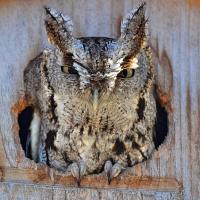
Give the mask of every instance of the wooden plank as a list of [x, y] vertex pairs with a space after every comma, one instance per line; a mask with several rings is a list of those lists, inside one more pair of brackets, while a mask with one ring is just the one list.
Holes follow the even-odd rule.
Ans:
[[[128, 175], [122, 176], [114, 179], [110, 185], [108, 184], [105, 176], [101, 175], [94, 175], [88, 176], [83, 178], [81, 182], [81, 187], [90, 188], [115, 188], [138, 189], [148, 190], [163, 191], [182, 191], [182, 186], [176, 179], [172, 178], [163, 177], [139, 177]], [[77, 186], [76, 182], [72, 176], [64, 176], [56, 174], [53, 170], [49, 170], [45, 167], [44, 169], [40, 168], [36, 170], [32, 169], [28, 169], [6, 168], [0, 167], [0, 180], [4, 182], [17, 182], [34, 183], [47, 184], [51, 185], [54, 184], [58, 184], [69, 187]]]
[[0, 183], [0, 200], [8, 200], [12, 199], [13, 200], [17, 199], [44, 200], [52, 199], [53, 200], [59, 200], [61, 199], [72, 200], [121, 200], [123, 199], [130, 200], [134, 199], [135, 200], [181, 200], [181, 196], [175, 192], [166, 192], [162, 193], [162, 197], [160, 192], [152, 191], [147, 192], [136, 190], [129, 190], [123, 189], [119, 190], [113, 189], [108, 190], [106, 189], [102, 189], [78, 188], [66, 188], [57, 186], [37, 185], [30, 184], [8, 183]]
[[5, 154], [5, 152], [3, 142], [1, 134], [0, 135], [0, 165], [2, 165], [6, 167], [6, 166], [9, 167], [10, 166]]
[[[188, 39], [189, 37], [188, 45], [189, 49], [188, 51], [190, 60], [188, 62], [190, 66], [188, 71], [189, 71], [187, 76], [188, 78], [187, 86], [186, 107], [187, 118], [189, 143], [189, 151], [188, 155], [189, 159], [188, 158], [189, 163], [186, 167], [190, 168], [185, 170], [190, 171], [189, 178], [190, 183], [191, 181], [191, 197], [194, 199], [200, 199], [200, 167], [199, 169], [200, 163], [200, 158], [199, 154], [200, 150], [200, 138], [199, 136], [200, 130], [199, 131], [200, 126], [200, 83], [199, 79], [200, 71], [200, 59], [196, 59], [200, 57], [200, 30], [200, 26], [199, 22], [200, 16], [200, 1], [190, 1], [189, 9], [188, 24], [189, 28], [187, 34]], [[185, 188], [186, 186], [186, 182], [185, 180]]]

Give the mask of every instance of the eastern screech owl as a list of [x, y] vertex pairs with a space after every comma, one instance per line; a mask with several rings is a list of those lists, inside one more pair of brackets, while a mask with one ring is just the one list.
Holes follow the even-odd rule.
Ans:
[[38, 162], [44, 162], [57, 170], [65, 172], [70, 170], [79, 183], [81, 176], [94, 173], [99, 173], [103, 168], [108, 178], [109, 182], [128, 166], [132, 166], [137, 163], [149, 158], [154, 148], [154, 128], [156, 117], [156, 106], [153, 94], [154, 73], [150, 55], [150, 50], [146, 43], [145, 26], [146, 22], [145, 15], [145, 5], [143, 4], [137, 10], [130, 13], [125, 19], [122, 24], [120, 37], [116, 39], [102, 37], [74, 38], [72, 21], [61, 13], [46, 7], [46, 19], [45, 24], [49, 40], [56, 48], [44, 50], [42, 54], [30, 62], [28, 66], [25, 70], [24, 77], [25, 87], [27, 95], [33, 99], [34, 115], [30, 128], [31, 132], [31, 148], [32, 158]]

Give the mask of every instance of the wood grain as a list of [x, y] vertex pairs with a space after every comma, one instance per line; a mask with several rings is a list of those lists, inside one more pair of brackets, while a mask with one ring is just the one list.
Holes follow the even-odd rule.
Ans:
[[27, 199], [34, 199], [49, 200], [47, 199], [58, 200], [62, 199], [71, 200], [123, 200], [121, 199], [131, 200], [181, 200], [181, 196], [175, 192], [163, 192], [151, 191], [147, 192], [138, 190], [110, 189], [101, 189], [79, 188], [72, 188], [74, 187], [67, 188], [56, 186], [43, 185], [43, 186], [35, 184], [28, 184], [10, 183], [12, 184], [4, 183], [0, 183], [0, 199], [4, 200]]
[[[32, 170], [39, 167], [31, 161], [25, 158], [19, 142], [17, 127], [17, 110], [14, 115], [11, 110], [23, 93], [23, 71], [29, 61], [41, 52], [43, 48], [49, 46], [44, 28], [44, 18], [43, 5], [56, 8], [71, 16], [74, 22], [76, 36], [100, 36], [115, 37], [119, 36], [120, 22], [123, 15], [140, 4], [141, 0], [75, 0], [60, 0], [56, 1], [50, 0], [18, 1], [14, 0], [0, 1], [0, 94], [0, 165], [3, 169], [0, 173], [1, 180], [10, 182], [0, 184], [0, 199], [26, 199], [35, 196], [35, 199], [57, 199], [61, 197], [69, 199], [174, 199], [173, 192], [167, 192], [169, 185], [175, 184], [176, 180], [183, 185], [184, 193], [184, 200], [195, 200], [200, 199], [200, 136], [200, 61], [200, 5], [198, 0], [147, 0], [147, 15], [149, 19], [149, 32], [150, 42], [154, 52], [154, 58], [157, 74], [157, 82], [163, 92], [169, 112], [169, 134], [165, 141], [149, 160], [132, 168], [128, 173], [115, 180], [107, 190], [95, 189], [73, 189], [67, 188], [58, 190], [52, 186], [47, 189], [40, 185], [23, 185], [11, 183], [18, 180], [24, 183], [40, 183], [52, 185], [48, 170]], [[104, 186], [105, 181], [102, 177], [95, 176], [83, 179], [83, 184], [88, 187], [94, 186], [100, 188]], [[59, 184], [68, 186], [69, 177], [60, 178], [55, 175], [54, 179], [58, 179]], [[121, 192], [119, 188], [129, 186], [131, 191], [128, 190]], [[157, 192], [151, 192], [150, 186], [156, 188]], [[150, 177], [146, 183], [143, 177]], [[144, 189], [142, 193], [137, 186]], [[144, 181], [137, 183], [138, 179]], [[71, 177], [72, 187], [74, 183]], [[158, 181], [160, 185], [157, 187]]]
[[[127, 175], [122, 178], [114, 178], [110, 185], [108, 183], [105, 175], [93, 175], [91, 176], [87, 176], [82, 178], [81, 185], [82, 188], [110, 188], [133, 189], [141, 189], [150, 191], [151, 190], [162, 192], [162, 191], [169, 192], [182, 192], [182, 186], [176, 179], [164, 177], [165, 178], [157, 177], [139, 177], [135, 176]], [[36, 183], [53, 185], [57, 184], [69, 187], [77, 186], [75, 179], [71, 176], [66, 176], [58, 175], [51, 170], [50, 169], [51, 173], [47, 168], [43, 169], [40, 168], [36, 170], [30, 169], [26, 169], [10, 168], [0, 167], [0, 180], [4, 182], [13, 182]]]

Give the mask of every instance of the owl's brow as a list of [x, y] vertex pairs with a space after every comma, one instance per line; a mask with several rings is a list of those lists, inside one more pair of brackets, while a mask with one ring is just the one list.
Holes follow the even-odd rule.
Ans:
[[88, 67], [79, 62], [78, 60], [74, 59], [72, 60], [83, 68], [85, 69], [89, 72], [91, 72], [91, 69]]

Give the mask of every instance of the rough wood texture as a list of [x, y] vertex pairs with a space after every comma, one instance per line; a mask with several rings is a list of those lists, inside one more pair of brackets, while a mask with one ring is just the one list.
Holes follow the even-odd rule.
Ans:
[[[125, 175], [127, 176], [115, 178], [109, 186], [107, 182], [104, 175], [101, 175], [95, 175], [84, 177], [81, 182], [81, 187], [92, 188], [116, 188], [133, 189], [154, 190], [160, 192], [164, 191], [168, 192], [172, 191], [173, 192], [181, 192], [182, 188], [182, 185], [172, 178], [166, 178], [142, 177], [132, 176], [128, 174]], [[72, 176], [62, 176], [57, 174], [53, 172], [55, 171], [42, 168], [38, 168], [37, 170], [29, 169], [24, 169], [8, 168], [4, 168], [0, 167], [0, 180], [8, 182], [19, 182], [23, 181], [27, 183], [39, 183], [53, 185], [58, 184], [69, 187], [77, 186], [76, 182]]]
[[62, 200], [60, 199], [73, 200], [124, 200], [122, 199], [129, 200], [179, 200], [182, 198], [175, 192], [170, 192], [172, 193], [167, 192], [151, 191], [128, 190], [121, 190], [112, 189], [108, 190], [102, 189], [77, 188], [67, 188], [55, 186], [54, 187], [29, 184], [4, 183], [0, 183], [0, 200], [30, 199], [39, 199], [44, 200], [51, 199]]
[[[10, 0], [6, 1], [0, 1], [0, 82], [0, 165], [4, 170], [0, 172], [1, 181], [8, 181], [0, 184], [0, 199], [69, 199], [178, 199], [174, 195], [178, 194], [180, 190], [173, 190], [167, 191], [167, 187], [160, 191], [162, 184], [153, 191], [141, 185], [131, 182], [136, 186], [132, 187], [127, 183], [129, 190], [111, 189], [94, 189], [56, 188], [39, 185], [24, 185], [12, 183], [11, 175], [18, 182], [23, 174], [26, 178], [20, 181], [26, 183], [34, 182], [37, 175], [24, 171], [24, 167], [33, 168], [37, 167], [34, 163], [25, 158], [19, 142], [16, 114], [10, 111], [14, 104], [20, 99], [23, 89], [23, 71], [29, 61], [37, 55], [44, 47], [48, 45], [43, 24], [44, 13], [42, 7], [45, 5], [59, 9], [73, 18], [77, 36], [101, 36], [116, 37], [119, 33], [119, 25], [122, 15], [139, 4], [140, 0], [127, 0], [123, 1], [117, 0], [79, 0], [75, 1], [69, 0], [27, 1], [23, 0], [19, 1]], [[200, 199], [200, 159], [199, 155], [200, 149], [200, 139], [199, 135], [200, 125], [200, 83], [199, 79], [200, 73], [200, 0], [149, 0], [147, 6], [147, 14], [149, 18], [150, 34], [150, 41], [154, 51], [154, 60], [158, 71], [157, 80], [164, 95], [164, 102], [170, 112], [169, 117], [170, 132], [165, 142], [153, 155], [152, 159], [134, 167], [130, 171], [130, 177], [125, 173], [117, 183], [113, 187], [121, 188], [126, 180], [134, 175], [151, 177], [155, 180], [160, 177], [160, 181], [166, 183], [168, 176], [183, 184], [183, 195], [185, 200], [195, 200]], [[13, 174], [13, 170], [7, 167], [20, 167]], [[93, 178], [90, 183], [97, 183]], [[143, 190], [136, 190], [138, 187]], [[65, 182], [61, 184], [68, 185]]]

